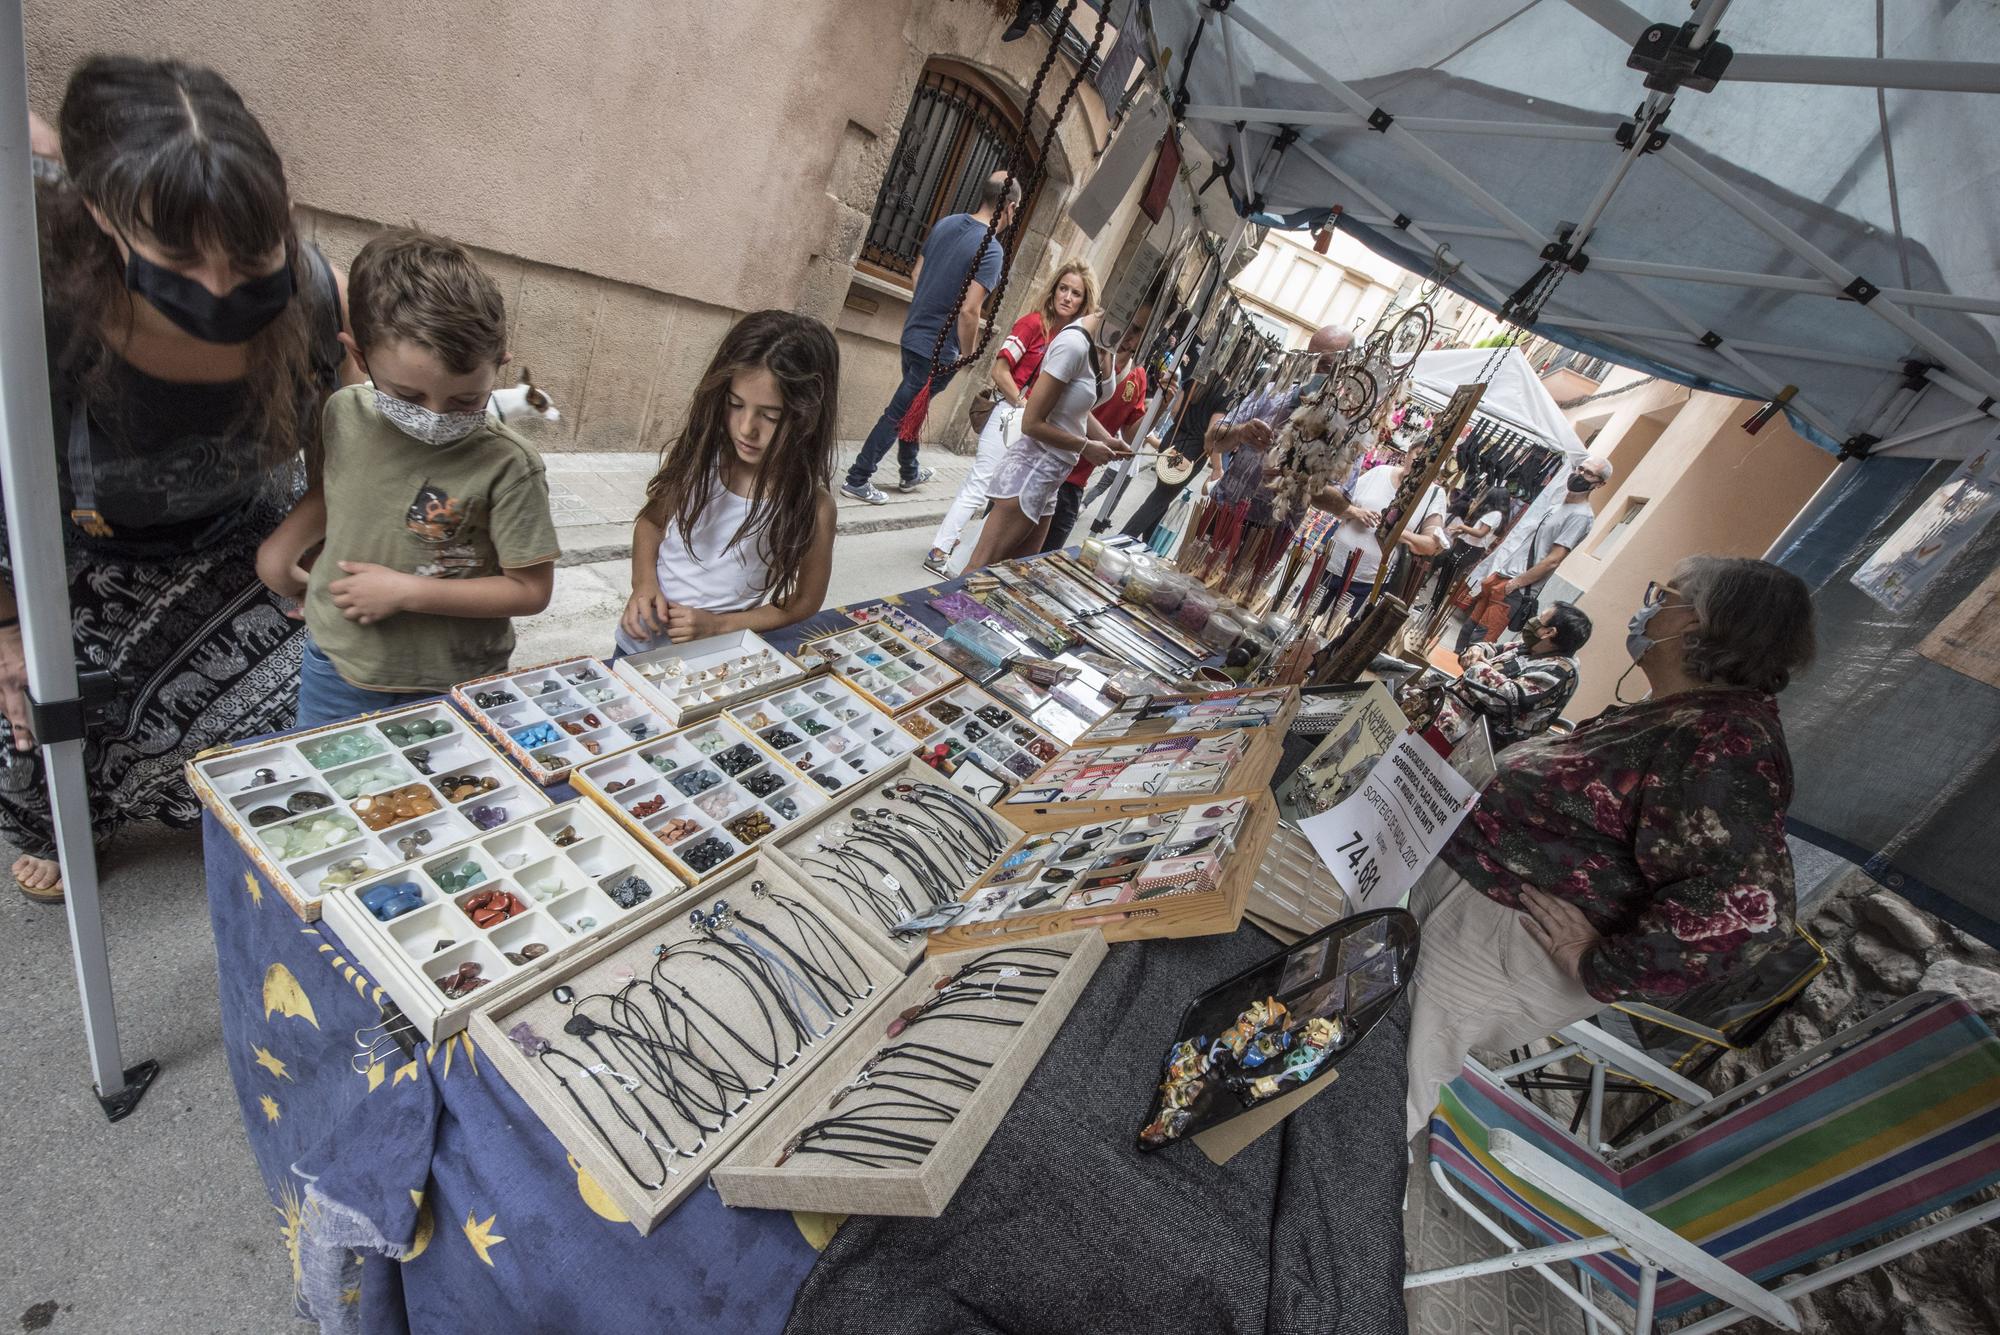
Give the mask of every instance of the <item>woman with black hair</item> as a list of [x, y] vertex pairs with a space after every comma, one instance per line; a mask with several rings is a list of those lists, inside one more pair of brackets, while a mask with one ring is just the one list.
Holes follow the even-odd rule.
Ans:
[[[62, 170], [37, 173], [44, 314], [74, 642], [82, 667], [111, 672], [117, 694], [84, 740], [93, 831], [101, 843], [122, 823], [149, 818], [189, 828], [202, 814], [181, 773], [186, 760], [208, 746], [292, 725], [303, 627], [256, 578], [255, 552], [303, 487], [302, 458], [316, 466], [320, 407], [342, 376], [342, 298], [335, 272], [295, 231], [282, 160], [254, 115], [218, 73], [179, 62], [97, 56], [73, 71], [58, 118]], [[12, 741], [0, 779], [0, 830], [19, 850], [12, 875], [30, 898], [53, 904], [62, 898], [43, 772], [26, 708], [25, 671], [8, 555], [0, 546], [0, 704]]]

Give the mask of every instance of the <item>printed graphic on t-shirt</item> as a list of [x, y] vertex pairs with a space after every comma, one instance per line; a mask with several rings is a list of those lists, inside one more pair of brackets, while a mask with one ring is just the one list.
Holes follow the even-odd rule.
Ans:
[[471, 517], [472, 504], [451, 496], [443, 489], [427, 482], [419, 489], [406, 514], [407, 527], [424, 550], [424, 558], [413, 571], [416, 575], [438, 578], [469, 578], [485, 573], [477, 547], [460, 539]]

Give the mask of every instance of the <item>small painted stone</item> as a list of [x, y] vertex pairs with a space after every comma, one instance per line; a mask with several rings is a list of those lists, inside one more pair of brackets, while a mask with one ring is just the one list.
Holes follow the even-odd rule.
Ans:
[[532, 758], [535, 763], [548, 770], [561, 770], [569, 767], [570, 763], [566, 758], [554, 751], [543, 750], [532, 753]]
[[718, 785], [722, 782], [721, 776], [711, 769], [703, 768], [698, 770], [688, 771], [674, 775], [670, 781], [674, 787], [684, 795], [692, 797]]
[[402, 856], [406, 860], [415, 858], [421, 848], [432, 842], [432, 832], [428, 829], [420, 829], [397, 839], [397, 847]]
[[[818, 736], [829, 730], [827, 725], [809, 717], [798, 720], [801, 729], [807, 736]], [[781, 748], [794, 744], [790, 742], [779, 742], [773, 737], [773, 744]]]
[[570, 1004], [574, 999], [574, 991], [569, 985], [558, 985], [551, 993], [552, 999], [561, 1004]]
[[551, 680], [543, 683], [537, 694], [545, 695], [558, 692], [562, 689], [561, 683], [555, 680]]
[[483, 709], [495, 708], [511, 704], [518, 703], [518, 697], [506, 691], [489, 691], [476, 694], [474, 698], [475, 704]]
[[290, 795], [286, 800], [286, 809], [293, 814], [302, 814], [331, 807], [334, 800], [321, 793], [310, 790], [301, 790]]
[[781, 796], [771, 800], [769, 804], [773, 812], [781, 818], [788, 821], [798, 819], [799, 811], [796, 801], [791, 796]]
[[348, 885], [362, 878], [369, 870], [367, 863], [362, 858], [349, 858], [337, 861], [329, 866], [323, 874], [319, 883], [321, 889], [330, 889]]
[[663, 755], [647, 756], [648, 763], [660, 773], [670, 773], [678, 769], [678, 762], [670, 757]]
[[663, 844], [671, 845], [698, 832], [701, 828], [698, 822], [690, 818], [676, 818], [671, 820], [657, 832], [657, 836]]
[[252, 786], [259, 786], [271, 784], [278, 781], [278, 776], [274, 769], [266, 767], [256, 769], [253, 774]]
[[261, 827], [289, 819], [292, 813], [285, 808], [267, 805], [253, 809], [245, 818], [252, 827]]
[[428, 747], [419, 747], [408, 750], [404, 753], [406, 757], [419, 774], [428, 776], [432, 773], [430, 751]]
[[838, 790], [840, 783], [839, 779], [831, 774], [822, 772], [813, 774], [811, 777], [825, 789], [832, 791]]
[[[802, 739], [798, 735], [785, 728], [781, 727], [773, 730], [766, 736], [771, 745], [781, 750], [798, 745]], [[810, 720], [801, 721], [800, 726], [810, 734], [816, 731], [824, 731], [823, 726], [816, 730]]]
[[564, 825], [552, 838], [554, 844], [558, 847], [566, 847], [580, 842], [581, 838], [573, 825]]
[[666, 808], [667, 799], [663, 794], [659, 794], [635, 804], [631, 809], [632, 816], [642, 819], [655, 815]]
[[508, 815], [506, 807], [488, 804], [475, 807], [470, 810], [469, 817], [477, 827], [483, 831], [490, 831], [506, 823]]
[[467, 961], [459, 966], [455, 973], [436, 979], [436, 983], [448, 998], [457, 999], [485, 985], [490, 981], [482, 976], [482, 966], [476, 961]]
[[760, 797], [768, 796], [784, 786], [785, 780], [783, 776], [773, 771], [768, 770], [751, 776], [743, 781], [743, 786], [754, 795]]

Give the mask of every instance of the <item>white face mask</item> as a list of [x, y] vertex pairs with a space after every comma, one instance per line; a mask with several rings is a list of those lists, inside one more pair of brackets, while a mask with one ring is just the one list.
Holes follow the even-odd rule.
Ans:
[[376, 388], [374, 392], [376, 409], [403, 433], [420, 442], [435, 445], [447, 445], [462, 439], [485, 423], [487, 416], [485, 408], [467, 412], [441, 413], [407, 402]]

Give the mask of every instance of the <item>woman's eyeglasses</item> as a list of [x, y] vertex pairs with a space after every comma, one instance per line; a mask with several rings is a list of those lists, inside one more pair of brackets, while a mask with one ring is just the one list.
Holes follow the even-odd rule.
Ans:
[[1678, 595], [1679, 591], [1668, 582], [1651, 581], [1648, 585], [1644, 595], [1643, 605], [1647, 607], [1658, 607], [1664, 604], [1670, 596]]

